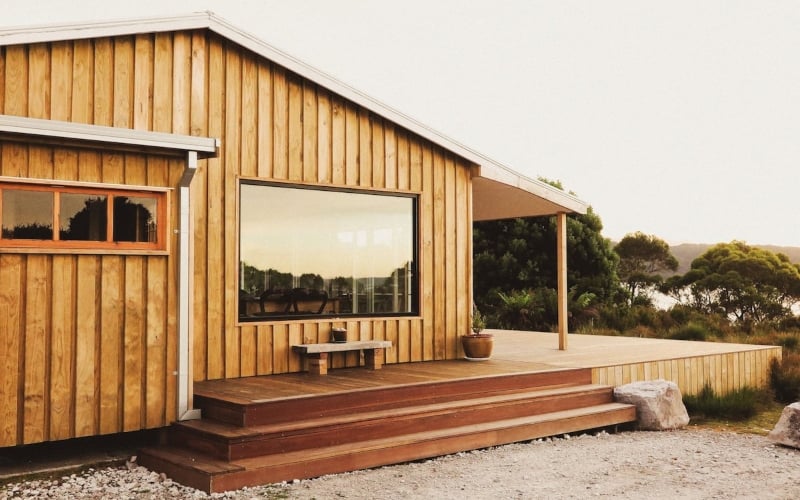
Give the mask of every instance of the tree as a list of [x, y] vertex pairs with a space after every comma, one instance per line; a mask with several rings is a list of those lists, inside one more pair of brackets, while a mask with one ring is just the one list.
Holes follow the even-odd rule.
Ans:
[[[476, 305], [491, 320], [502, 316], [505, 328], [528, 328], [531, 323], [538, 325], [557, 324], [557, 307], [554, 301], [545, 299], [554, 294], [557, 287], [556, 223], [554, 216], [478, 222], [474, 224], [473, 244], [474, 292]], [[613, 301], [618, 297], [620, 288], [616, 273], [617, 257], [608, 240], [601, 235], [602, 225], [600, 218], [589, 208], [587, 214], [570, 214], [567, 218], [567, 253], [568, 271], [567, 282], [571, 297], [583, 298], [575, 304], [582, 304], [587, 308], [598, 302]], [[504, 304], [500, 292], [508, 299], [513, 299], [506, 305], [525, 312], [517, 324], [511, 321], [512, 315], [500, 314]], [[535, 314], [523, 303], [529, 300], [536, 304]], [[562, 186], [551, 182], [556, 188]]]
[[786, 255], [750, 246], [742, 242], [735, 241], [716, 245], [694, 260], [689, 271], [684, 275], [671, 278], [665, 283], [663, 290], [682, 302], [704, 312], [722, 314], [745, 326], [763, 322], [783, 319], [792, 316], [791, 308], [800, 298], [800, 265], [791, 263]]
[[630, 303], [633, 304], [637, 298], [643, 297], [649, 299], [649, 292], [656, 286], [663, 282], [663, 276], [659, 273], [665, 271], [675, 271], [678, 267], [678, 261], [672, 254], [667, 243], [654, 235], [647, 235], [641, 232], [635, 232], [624, 237], [613, 249], [619, 257], [618, 275], [620, 280], [626, 286]]

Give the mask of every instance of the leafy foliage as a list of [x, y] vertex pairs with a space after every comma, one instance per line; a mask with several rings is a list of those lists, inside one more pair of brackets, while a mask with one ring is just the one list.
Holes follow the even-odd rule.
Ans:
[[677, 329], [670, 337], [675, 340], [705, 341], [709, 334], [702, 324], [694, 323], [689, 323]]
[[773, 359], [770, 365], [769, 374], [770, 386], [777, 401], [787, 404], [800, 401], [800, 353], [793, 352], [785, 354], [781, 360]]
[[49, 225], [37, 223], [32, 223], [28, 224], [22, 224], [11, 228], [3, 227], [2, 232], [3, 238], [14, 239], [24, 239], [49, 240], [53, 238], [53, 230], [52, 225]]
[[752, 388], [745, 387], [724, 395], [717, 395], [710, 386], [706, 384], [697, 396], [688, 395], [683, 398], [687, 411], [692, 417], [711, 418], [724, 418], [734, 420], [744, 420], [750, 418], [767, 406], [769, 399], [769, 395]]
[[548, 288], [541, 288], [537, 289], [513, 290], [507, 293], [498, 291], [497, 295], [501, 302], [495, 309], [495, 317], [499, 328], [516, 329], [536, 331], [550, 331], [557, 322], [553, 323], [552, 312], [557, 309], [557, 296], [555, 290]]
[[[557, 278], [556, 225], [554, 216], [478, 222], [474, 224], [473, 249], [474, 283], [475, 301], [478, 307], [485, 312], [491, 325], [512, 329], [548, 329], [558, 321], [556, 300]], [[573, 307], [573, 318], [592, 316], [591, 308], [597, 304], [617, 300], [620, 296], [619, 281], [616, 274], [617, 257], [611, 248], [610, 242], [601, 235], [602, 221], [590, 208], [587, 214], [570, 214], [567, 218], [567, 282]]]
[[663, 282], [663, 278], [660, 272], [667, 271], [675, 271], [678, 266], [678, 261], [672, 254], [668, 244], [663, 240], [653, 235], [647, 235], [641, 232], [635, 232], [624, 237], [613, 249], [619, 257], [618, 276], [626, 287], [631, 304], [639, 297], [647, 297], [647, 292]]
[[735, 241], [727, 244], [717, 244], [692, 262], [690, 271], [684, 275], [671, 278], [665, 283], [663, 290], [682, 302], [698, 310], [712, 314], [722, 314], [745, 326], [767, 321], [776, 321], [792, 316], [791, 306], [800, 299], [800, 266], [791, 263], [786, 256]]

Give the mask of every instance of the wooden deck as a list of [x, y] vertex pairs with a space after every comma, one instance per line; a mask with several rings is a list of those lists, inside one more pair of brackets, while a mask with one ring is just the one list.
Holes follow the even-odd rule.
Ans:
[[140, 451], [140, 463], [191, 486], [211, 492], [378, 466], [535, 438], [617, 425], [635, 420], [635, 408], [612, 402], [613, 386], [637, 380], [664, 378], [676, 381], [684, 392], [694, 392], [707, 383], [722, 391], [745, 385], [765, 385], [770, 358], [781, 356], [777, 347], [570, 335], [569, 351], [557, 351], [557, 335], [544, 333], [493, 331], [496, 336], [493, 358], [479, 363], [463, 360], [390, 364], [375, 372], [362, 367], [331, 369], [326, 377], [300, 373], [199, 382], [195, 386], [195, 406], [202, 409], [203, 419], [174, 424], [169, 430], [167, 445]]
[[781, 347], [713, 342], [679, 341], [675, 340], [569, 334], [569, 350], [559, 352], [557, 334], [553, 333], [506, 331], [492, 330], [496, 338], [493, 359], [496, 363], [509, 361], [541, 363], [560, 368], [591, 368], [593, 383], [617, 386], [636, 381], [662, 379], [674, 381], [680, 387], [682, 394], [697, 394], [707, 383], [720, 394], [744, 387], [764, 387], [768, 382], [769, 363], [774, 358], [780, 359], [782, 354]]
[[767, 383], [769, 360], [781, 356], [781, 347], [753, 345], [569, 334], [569, 350], [559, 352], [557, 334], [553, 333], [490, 330], [495, 336], [494, 352], [490, 360], [479, 362], [463, 360], [409, 363], [384, 365], [380, 372], [363, 373], [363, 368], [343, 368], [330, 370], [326, 378], [310, 377], [305, 373], [283, 374], [276, 376], [252, 377], [206, 381], [195, 383], [195, 396], [221, 396], [242, 402], [261, 402], [272, 399], [322, 394], [341, 391], [458, 379], [476, 378], [508, 374], [578, 368], [591, 368], [592, 383], [616, 386], [636, 381], [660, 379], [671, 380], [678, 384], [683, 394], [695, 394], [707, 383], [720, 393], [745, 386], [760, 387]]

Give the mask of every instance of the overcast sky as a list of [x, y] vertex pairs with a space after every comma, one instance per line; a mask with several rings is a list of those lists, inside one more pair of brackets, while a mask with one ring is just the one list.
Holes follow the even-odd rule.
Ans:
[[739, 239], [754, 244], [800, 245], [800, 2], [793, 0], [662, 1], [410, 0], [395, 1], [143, 0], [120, 2], [113, 0], [4, 0], [0, 25], [7, 26], [152, 16], [210, 10], [242, 29], [454, 139], [526, 175], [555, 179], [592, 205], [604, 222], [604, 235], [615, 240], [634, 230], [656, 235], [674, 244], [685, 242], [717, 243]]

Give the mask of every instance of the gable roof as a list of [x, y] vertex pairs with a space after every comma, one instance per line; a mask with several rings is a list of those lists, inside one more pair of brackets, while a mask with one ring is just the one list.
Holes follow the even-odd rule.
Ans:
[[479, 153], [320, 71], [235, 27], [212, 12], [201, 12], [187, 15], [177, 16], [14, 28], [0, 30], [0, 46], [161, 32], [202, 29], [207, 29], [325, 88], [350, 100], [366, 109], [391, 121], [475, 164], [473, 175], [473, 220], [486, 220], [528, 216], [548, 215], [563, 212], [585, 213], [589, 204], [574, 196], [540, 181], [529, 178]]

